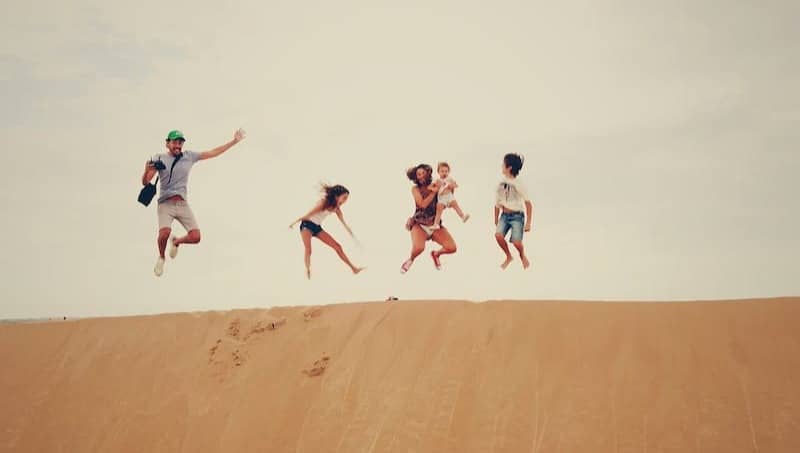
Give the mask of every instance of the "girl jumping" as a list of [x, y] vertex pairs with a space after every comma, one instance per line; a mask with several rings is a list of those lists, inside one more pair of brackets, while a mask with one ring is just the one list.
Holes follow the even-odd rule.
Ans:
[[299, 221], [300, 225], [300, 231], [305, 250], [304, 259], [307, 278], [311, 278], [310, 262], [311, 252], [311, 240], [314, 236], [333, 249], [344, 263], [351, 268], [353, 274], [357, 274], [366, 268], [356, 266], [352, 263], [344, 252], [342, 246], [328, 233], [321, 226], [323, 220], [331, 213], [335, 213], [349, 234], [354, 237], [353, 233], [345, 221], [341, 208], [349, 198], [349, 190], [341, 185], [330, 186], [323, 184], [322, 189], [323, 196], [320, 200], [309, 212], [292, 223], [288, 228], [293, 228]]

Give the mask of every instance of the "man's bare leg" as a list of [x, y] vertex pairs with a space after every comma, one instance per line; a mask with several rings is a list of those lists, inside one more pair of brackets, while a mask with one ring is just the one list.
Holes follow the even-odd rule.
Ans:
[[178, 238], [173, 238], [173, 243], [177, 246], [184, 244], [198, 244], [201, 240], [201, 234], [199, 229], [195, 229], [188, 232], [185, 236]]
[[168, 228], [161, 228], [158, 233], [157, 241], [159, 253], [160, 258], [165, 258], [165, 252], [167, 243], [171, 233], [171, 228], [167, 227]]
[[165, 251], [167, 243], [171, 233], [171, 228], [167, 227], [159, 229], [157, 241], [159, 253], [159, 258], [158, 258], [154, 268], [154, 274], [159, 278], [163, 273], [165, 261]]
[[201, 238], [200, 229], [194, 229], [189, 231], [186, 235], [180, 238], [172, 238], [172, 245], [170, 249], [170, 257], [174, 259], [177, 255], [178, 251], [178, 246], [181, 244], [196, 244], [200, 242]]

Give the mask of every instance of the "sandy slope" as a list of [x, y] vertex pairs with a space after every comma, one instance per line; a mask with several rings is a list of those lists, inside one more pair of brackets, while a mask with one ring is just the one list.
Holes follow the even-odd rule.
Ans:
[[[551, 452], [800, 452], [800, 298], [713, 303], [435, 302], [398, 302], [326, 306], [306, 321], [301, 308], [167, 315], [0, 326], [0, 451], [51, 452]], [[273, 331], [267, 323], [283, 315], [289, 322]]]

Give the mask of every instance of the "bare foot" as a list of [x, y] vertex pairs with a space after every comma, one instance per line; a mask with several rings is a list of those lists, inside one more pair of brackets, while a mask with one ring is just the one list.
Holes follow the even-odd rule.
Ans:
[[352, 269], [353, 273], [354, 274], [358, 274], [362, 271], [366, 269], [366, 267], [355, 267]]
[[501, 269], [505, 270], [513, 260], [513, 257], [509, 256], [507, 256], [506, 260], [500, 265]]
[[523, 265], [523, 268], [526, 269], [530, 266], [530, 263], [526, 256], [522, 255], [524, 256], [521, 256], [521, 260]]

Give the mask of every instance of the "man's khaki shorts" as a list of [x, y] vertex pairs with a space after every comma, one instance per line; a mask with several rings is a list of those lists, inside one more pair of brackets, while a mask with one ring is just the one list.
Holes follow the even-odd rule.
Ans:
[[158, 223], [159, 229], [170, 228], [173, 220], [178, 220], [187, 232], [194, 230], [199, 229], [196, 219], [190, 207], [186, 201], [182, 200], [169, 200], [158, 204]]

